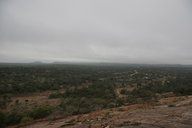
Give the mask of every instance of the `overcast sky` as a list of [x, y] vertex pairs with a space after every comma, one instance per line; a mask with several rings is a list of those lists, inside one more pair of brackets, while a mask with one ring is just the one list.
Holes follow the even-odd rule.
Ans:
[[50, 62], [59, 61], [82, 62], [110, 62], [133, 63], [164, 64], [192, 64], [192, 0], [0, 0], [0, 62], [28, 62], [37, 61]]

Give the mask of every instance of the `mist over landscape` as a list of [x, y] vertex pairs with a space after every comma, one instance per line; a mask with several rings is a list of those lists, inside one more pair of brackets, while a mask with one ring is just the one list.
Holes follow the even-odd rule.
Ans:
[[192, 0], [0, 0], [0, 128], [192, 128]]
[[18, 63], [40, 61], [45, 62], [106, 62], [125, 63], [160, 64], [192, 64], [192, 42], [191, 44], [192, 36], [191, 37], [192, 29], [192, 4], [191, 0], [119, 0], [121, 1], [113, 0], [48, 0], [0, 0], [0, 62], [16, 62]]

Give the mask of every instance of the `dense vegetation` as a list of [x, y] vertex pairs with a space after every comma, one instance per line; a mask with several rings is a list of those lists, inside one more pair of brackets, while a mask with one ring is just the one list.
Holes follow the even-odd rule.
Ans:
[[[157, 100], [159, 96], [163, 95], [165, 93], [172, 93], [175, 95], [192, 95], [192, 67], [190, 66], [144, 65], [120, 65], [106, 64], [74, 65], [50, 64], [31, 65], [22, 64], [1, 64], [0, 67], [0, 122], [0, 128], [8, 125], [31, 121], [31, 120], [43, 118], [51, 114], [56, 111], [58, 111], [64, 115], [70, 115], [86, 113], [92, 111], [107, 108], [115, 107], [123, 105], [123, 104]], [[49, 106], [36, 106], [29, 110], [21, 108], [23, 106], [16, 102], [14, 109], [8, 112], [4, 111], [11, 101], [11, 97], [28, 94], [35, 92], [41, 92], [52, 89], [53, 93], [49, 95], [49, 99], [60, 99], [61, 103], [57, 106], [53, 107]], [[65, 90], [62, 92], [59, 90]]]
[[0, 65], [0, 94], [19, 94], [23, 93], [36, 92], [48, 90], [55, 90], [72, 86], [78, 86], [86, 83], [114, 85], [120, 85], [137, 84], [138, 86], [143, 85], [161, 85], [163, 81], [166, 82], [171, 82], [169, 83], [163, 83], [168, 84], [169, 92], [172, 85], [175, 91], [177, 87], [180, 89], [185, 87], [182, 86], [187, 86], [188, 91], [191, 84], [192, 71], [192, 67], [172, 66], [150, 66], [128, 65], [130, 66], [124, 65], [52, 65], [25, 65], [10, 65], [8, 66], [4, 65]]
[[35, 119], [39, 119], [47, 116], [52, 112], [53, 108], [49, 106], [40, 106], [36, 108], [34, 108], [34, 109], [23, 112], [19, 112], [18, 110], [14, 110], [10, 112], [6, 113], [0, 112], [0, 128], [3, 127], [7, 126], [8, 125], [12, 125], [17, 124], [22, 122], [23, 123], [34, 120]]

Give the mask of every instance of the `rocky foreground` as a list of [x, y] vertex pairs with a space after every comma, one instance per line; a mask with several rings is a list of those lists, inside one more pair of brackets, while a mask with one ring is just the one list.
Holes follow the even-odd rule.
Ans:
[[17, 128], [21, 127], [22, 128], [192, 128], [192, 96], [187, 96], [185, 97], [174, 97], [166, 98], [159, 100], [159, 102], [155, 104], [148, 104], [150, 103], [143, 104], [139, 104], [129, 105], [118, 108], [103, 110], [98, 111], [87, 114], [80, 115], [76, 116], [72, 116], [52, 121], [48, 120], [33, 122], [32, 124], [15, 126], [13, 127]]

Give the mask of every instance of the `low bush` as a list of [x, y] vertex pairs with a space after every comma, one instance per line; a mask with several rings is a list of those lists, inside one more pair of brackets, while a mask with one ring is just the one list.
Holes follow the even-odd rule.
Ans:
[[34, 119], [38, 119], [43, 118], [51, 114], [53, 109], [52, 107], [48, 106], [43, 106], [35, 108], [30, 112], [29, 111], [29, 116]]
[[64, 97], [62, 96], [64, 95], [59, 92], [53, 92], [55, 93], [51, 93], [49, 96], [49, 99], [52, 99]]

